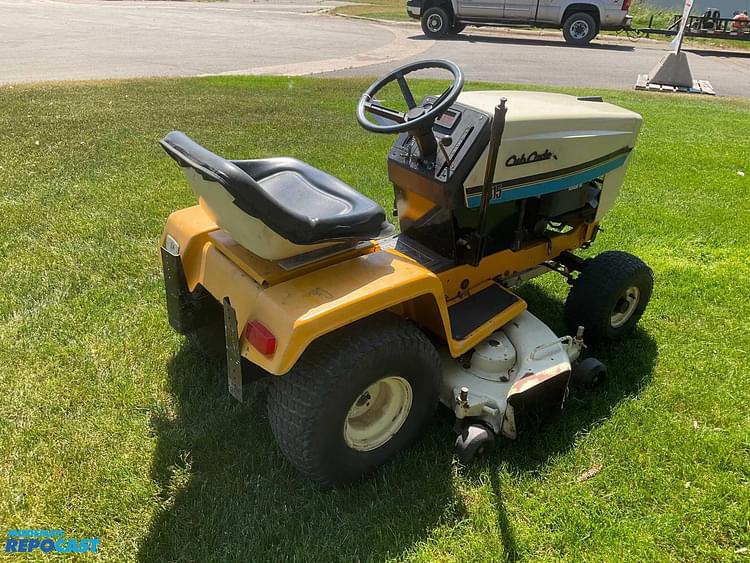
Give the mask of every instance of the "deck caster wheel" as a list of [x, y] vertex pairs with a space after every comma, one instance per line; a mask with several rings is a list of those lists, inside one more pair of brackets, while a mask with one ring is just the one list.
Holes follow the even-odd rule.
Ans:
[[463, 464], [469, 464], [479, 456], [484, 455], [494, 449], [495, 441], [494, 431], [481, 424], [472, 424], [465, 427], [457, 438], [454, 446], [456, 455]]
[[600, 361], [595, 358], [586, 358], [577, 364], [574, 368], [572, 374], [572, 379], [575, 385], [592, 388], [600, 385], [606, 380], [607, 372], [606, 366]]

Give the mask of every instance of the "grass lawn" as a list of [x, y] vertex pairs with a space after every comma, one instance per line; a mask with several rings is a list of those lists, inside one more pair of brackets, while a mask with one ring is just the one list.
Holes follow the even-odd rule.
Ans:
[[[233, 77], [0, 87], [0, 215], [0, 385], [0, 521], [4, 528], [59, 527], [72, 537], [101, 537], [100, 561], [397, 560], [447, 561], [532, 560], [745, 560], [750, 543], [750, 351], [748, 288], [750, 277], [750, 144], [746, 127], [748, 101], [605, 91], [606, 99], [642, 113], [645, 124], [623, 192], [591, 252], [618, 248], [638, 254], [655, 269], [655, 294], [636, 335], [623, 344], [593, 351], [609, 365], [611, 378], [603, 390], [573, 395], [564, 414], [536, 426], [514, 442], [506, 441], [479, 465], [464, 469], [453, 458], [451, 425], [438, 417], [419, 445], [358, 488], [323, 492], [300, 478], [276, 449], [259, 399], [241, 405], [228, 397], [223, 367], [202, 361], [167, 324], [158, 250], [159, 233], [169, 212], [195, 202], [179, 170], [156, 143], [169, 130], [182, 129], [207, 146], [231, 158], [294, 155], [337, 175], [389, 208], [392, 197], [384, 163], [391, 137], [368, 134], [356, 124], [353, 107], [368, 81]], [[533, 310], [559, 331], [566, 286], [559, 277], [544, 277], [522, 290]], [[442, 91], [438, 83], [416, 83], [419, 93]], [[581, 483], [577, 478], [598, 463], [602, 472]]]
[[374, 18], [405, 21], [410, 19], [406, 10], [406, 0], [352, 0], [353, 3], [337, 7], [334, 11], [337, 13], [362, 16]]

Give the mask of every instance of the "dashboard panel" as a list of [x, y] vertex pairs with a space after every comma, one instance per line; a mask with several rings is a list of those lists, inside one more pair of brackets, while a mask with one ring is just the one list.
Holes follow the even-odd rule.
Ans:
[[[463, 205], [463, 182], [488, 143], [491, 117], [475, 109], [455, 103], [433, 122], [432, 130], [438, 143], [442, 143], [435, 155], [429, 158], [421, 158], [414, 138], [408, 133], [401, 133], [388, 154], [388, 163], [389, 177], [396, 187], [416, 192], [437, 204], [451, 208], [458, 204]], [[431, 96], [425, 98], [420, 105], [424, 107], [429, 107], [436, 98]], [[447, 137], [451, 138], [445, 143]]]

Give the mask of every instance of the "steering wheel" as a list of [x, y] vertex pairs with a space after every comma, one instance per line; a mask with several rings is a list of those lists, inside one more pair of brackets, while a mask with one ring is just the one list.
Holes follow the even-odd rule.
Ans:
[[[366, 130], [377, 133], [399, 133], [407, 131], [419, 130], [423, 131], [431, 128], [433, 122], [455, 102], [463, 88], [464, 80], [463, 72], [457, 64], [447, 60], [436, 59], [413, 62], [400, 67], [373, 83], [364, 93], [360, 99], [357, 108], [357, 118], [360, 125]], [[406, 75], [416, 71], [433, 68], [447, 70], [453, 75], [453, 83], [427, 108], [418, 106], [406, 81]], [[393, 81], [397, 82], [409, 110], [404, 112], [385, 107], [375, 101], [376, 94]], [[368, 120], [365, 111], [394, 123], [392, 124], [374, 123]]]

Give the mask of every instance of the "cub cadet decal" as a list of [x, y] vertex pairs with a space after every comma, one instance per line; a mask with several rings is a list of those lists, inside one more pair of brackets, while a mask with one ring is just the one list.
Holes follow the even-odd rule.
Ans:
[[512, 155], [505, 161], [505, 166], [510, 167], [533, 163], [551, 159], [557, 160], [557, 156], [547, 149], [543, 153], [539, 153], [536, 151], [532, 151], [527, 157], [524, 152], [520, 156]]
[[[490, 196], [490, 205], [531, 197], [534, 197], [574, 187], [597, 178], [623, 165], [632, 149], [627, 146], [597, 159], [562, 169], [507, 180], [493, 185]], [[482, 185], [464, 189], [466, 206], [471, 209], [479, 207], [481, 202]]]

